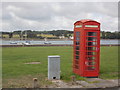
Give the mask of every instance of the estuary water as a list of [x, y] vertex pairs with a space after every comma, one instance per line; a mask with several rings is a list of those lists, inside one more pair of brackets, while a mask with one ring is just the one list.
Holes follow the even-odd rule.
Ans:
[[[117, 39], [115, 40], [106, 40], [102, 39], [100, 42], [101, 45], [115, 45], [119, 44]], [[62, 40], [64, 41], [59, 40], [57, 41], [46, 41], [48, 42], [52, 44], [65, 44], [69, 45], [73, 44], [73, 41], [71, 40]], [[25, 41], [13, 41], [1, 40], [0, 43], [0, 45], [11, 45], [11, 42], [16, 42], [18, 44], [25, 43]], [[42, 41], [38, 40], [40, 41], [32, 40], [30, 41], [31, 45], [42, 44], [46, 43], [45, 42], [45, 41]], [[12, 45], [14, 45], [13, 43]]]

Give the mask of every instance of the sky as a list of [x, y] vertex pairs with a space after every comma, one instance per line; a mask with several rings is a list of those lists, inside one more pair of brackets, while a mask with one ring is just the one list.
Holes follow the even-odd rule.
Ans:
[[48, 31], [53, 30], [68, 30], [73, 31], [73, 27], [75, 22], [82, 19], [92, 19], [101, 23], [101, 31], [112, 31], [110, 32], [118, 31], [118, 3], [116, 2], [2, 2], [0, 5], [3, 8], [0, 8], [0, 11], [2, 11], [2, 14], [0, 14], [2, 21], [0, 24], [1, 30], [4, 31], [26, 30], [44, 31], [44, 30]]

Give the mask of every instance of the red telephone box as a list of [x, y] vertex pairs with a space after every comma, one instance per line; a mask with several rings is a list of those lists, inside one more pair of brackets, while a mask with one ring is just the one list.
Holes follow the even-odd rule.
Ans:
[[85, 20], [81, 20], [74, 23], [74, 48], [73, 52], [74, 50], [73, 68], [73, 72], [81, 76], [86, 77], [98, 77], [99, 75], [100, 55], [100, 23], [96, 21], [87, 19], [83, 19]]

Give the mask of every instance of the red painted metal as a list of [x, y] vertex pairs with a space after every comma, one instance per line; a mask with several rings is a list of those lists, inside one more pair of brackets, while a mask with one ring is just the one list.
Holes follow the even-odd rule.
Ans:
[[74, 23], [74, 41], [73, 50], [74, 48], [73, 53], [74, 51], [73, 59], [74, 57], [73, 62], [73, 72], [81, 76], [86, 77], [97, 77], [99, 76], [100, 58], [100, 23], [96, 21], [88, 19], [83, 19], [85, 20], [81, 20]]

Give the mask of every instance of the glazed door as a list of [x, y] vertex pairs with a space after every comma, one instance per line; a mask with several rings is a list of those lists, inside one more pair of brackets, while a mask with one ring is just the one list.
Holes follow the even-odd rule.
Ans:
[[98, 73], [99, 67], [99, 56], [100, 42], [100, 35], [99, 31], [91, 30], [90, 32], [90, 30], [84, 33], [86, 34], [85, 41], [85, 49], [86, 47], [85, 54], [85, 67], [86, 75], [90, 76], [92, 76], [88, 74], [93, 74], [90, 72], [94, 72], [95, 75], [95, 72]]

